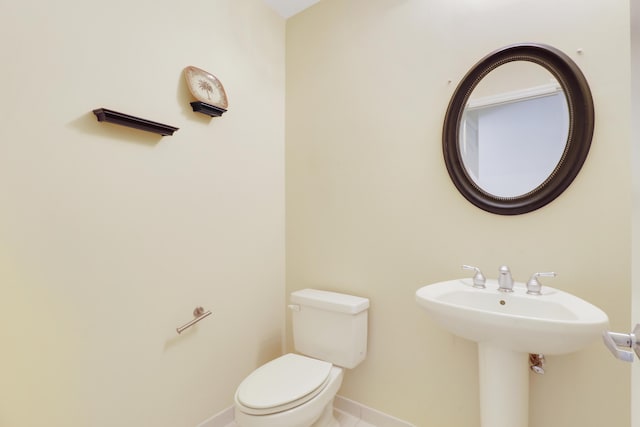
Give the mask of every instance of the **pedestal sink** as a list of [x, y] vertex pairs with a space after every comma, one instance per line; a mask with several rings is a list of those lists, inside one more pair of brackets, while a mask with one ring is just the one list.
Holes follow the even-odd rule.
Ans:
[[515, 282], [512, 292], [499, 291], [497, 280], [486, 280], [486, 288], [474, 288], [472, 279], [457, 279], [425, 286], [416, 291], [416, 300], [436, 322], [453, 334], [478, 343], [481, 422], [481, 427], [524, 427], [528, 426], [529, 354], [557, 355], [578, 351], [601, 337], [602, 333], [608, 326], [608, 316], [597, 307], [571, 294], [549, 287], [543, 287], [540, 295], [528, 295], [524, 283]]

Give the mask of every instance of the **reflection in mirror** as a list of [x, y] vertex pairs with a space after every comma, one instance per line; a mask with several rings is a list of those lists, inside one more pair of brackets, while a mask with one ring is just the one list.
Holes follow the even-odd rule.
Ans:
[[566, 146], [569, 128], [569, 113], [565, 95], [556, 79], [544, 67], [528, 62], [511, 62], [498, 67], [485, 76], [474, 89], [468, 100], [462, 116], [459, 132], [460, 152], [464, 166], [470, 178], [487, 193], [500, 197], [516, 197], [530, 192], [542, 184], [558, 165]]
[[453, 94], [446, 113], [443, 128], [443, 154], [448, 173], [456, 187], [467, 200], [483, 210], [502, 215], [518, 215], [538, 209], [556, 199], [574, 180], [587, 157], [594, 129], [594, 107], [588, 83], [578, 66], [562, 51], [547, 45], [526, 43], [507, 46], [485, 56], [468, 71]]

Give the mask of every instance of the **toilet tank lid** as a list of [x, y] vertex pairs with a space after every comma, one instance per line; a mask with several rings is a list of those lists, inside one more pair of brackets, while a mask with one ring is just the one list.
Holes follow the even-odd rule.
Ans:
[[329, 311], [340, 312], [352, 314], [357, 314], [369, 308], [369, 299], [366, 298], [327, 291], [312, 289], [305, 289], [297, 291], [291, 293], [291, 302], [298, 305], [309, 306]]

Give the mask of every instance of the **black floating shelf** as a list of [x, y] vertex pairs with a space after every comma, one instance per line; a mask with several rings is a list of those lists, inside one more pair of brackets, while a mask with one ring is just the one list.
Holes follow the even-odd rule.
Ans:
[[228, 110], [216, 106], [199, 101], [195, 101], [190, 103], [194, 112], [198, 112], [214, 117], [218, 117]]
[[107, 122], [134, 128], [137, 129], [159, 134], [163, 136], [173, 135], [179, 128], [148, 120], [136, 117], [104, 108], [94, 109], [93, 112], [99, 122]]

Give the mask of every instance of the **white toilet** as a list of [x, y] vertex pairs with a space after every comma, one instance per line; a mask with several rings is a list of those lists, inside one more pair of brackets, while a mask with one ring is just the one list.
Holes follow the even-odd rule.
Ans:
[[241, 427], [340, 427], [333, 414], [333, 400], [342, 383], [344, 368], [352, 369], [365, 359], [367, 348], [367, 323], [369, 302], [366, 298], [312, 289], [305, 289], [291, 293], [291, 301], [294, 348], [306, 356], [290, 353], [269, 362], [252, 372], [239, 386], [235, 394], [235, 422]]

